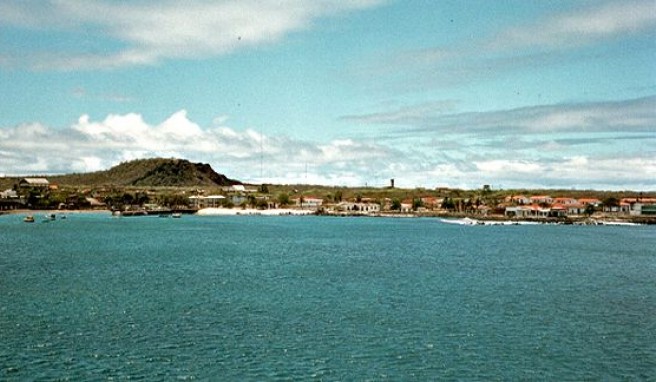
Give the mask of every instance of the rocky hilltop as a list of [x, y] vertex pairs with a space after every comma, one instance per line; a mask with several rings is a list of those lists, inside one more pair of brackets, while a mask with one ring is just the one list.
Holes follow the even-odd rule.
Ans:
[[154, 159], [140, 159], [121, 163], [107, 170], [89, 173], [73, 174], [48, 177], [53, 182], [62, 185], [75, 185], [98, 186], [105, 185], [147, 187], [183, 187], [206, 186], [228, 186], [242, 183], [240, 181], [231, 179], [222, 174], [215, 172], [209, 164], [201, 163], [194, 163], [184, 159], [152, 158]]

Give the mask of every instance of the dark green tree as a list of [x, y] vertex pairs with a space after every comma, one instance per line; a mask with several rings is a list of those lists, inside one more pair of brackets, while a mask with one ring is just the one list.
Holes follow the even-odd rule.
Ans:
[[342, 201], [343, 195], [342, 191], [340, 190], [336, 190], [333, 197], [334, 202], [338, 203]]
[[455, 204], [452, 198], [445, 197], [442, 203], [441, 208], [446, 210], [451, 211], [455, 210], [456, 205]]
[[133, 195], [129, 193], [124, 193], [122, 196], [122, 203], [125, 205], [131, 205], [133, 204], [135, 199]]
[[620, 201], [617, 198], [613, 197], [606, 197], [602, 202], [604, 206], [609, 207], [617, 207], [620, 205]]
[[288, 194], [286, 193], [279, 193], [277, 197], [277, 202], [278, 200], [279, 205], [284, 206], [288, 206], [290, 203], [290, 199]]
[[252, 195], [248, 195], [247, 197], [246, 204], [251, 207], [253, 208], [257, 207], [257, 201], [256, 197]]

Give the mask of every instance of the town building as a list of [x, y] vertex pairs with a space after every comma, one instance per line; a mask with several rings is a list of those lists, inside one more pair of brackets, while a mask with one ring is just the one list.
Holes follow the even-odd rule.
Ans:
[[340, 202], [335, 206], [335, 210], [338, 211], [352, 213], [366, 214], [379, 213], [381, 209], [380, 205], [377, 203], [353, 202], [349, 202]]
[[198, 196], [194, 195], [189, 197], [190, 203], [193, 208], [201, 209], [204, 208], [216, 208], [222, 206], [226, 198], [225, 196], [221, 195]]
[[308, 209], [315, 210], [321, 207], [323, 203], [323, 199], [318, 197], [310, 196], [304, 196], [300, 197], [296, 197], [291, 199], [295, 206], [304, 209]]
[[50, 182], [45, 178], [24, 178], [19, 181], [19, 187], [22, 188], [32, 188], [45, 189], [49, 188], [50, 184]]

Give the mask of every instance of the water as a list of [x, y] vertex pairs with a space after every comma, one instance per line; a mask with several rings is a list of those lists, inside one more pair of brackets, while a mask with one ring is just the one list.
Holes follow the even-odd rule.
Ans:
[[0, 216], [0, 380], [377, 380], [656, 380], [656, 227], [528, 226], [454, 226], [431, 219], [288, 217], [254, 217], [112, 218], [107, 215], [80, 214], [48, 223], [25, 224], [19, 215]]

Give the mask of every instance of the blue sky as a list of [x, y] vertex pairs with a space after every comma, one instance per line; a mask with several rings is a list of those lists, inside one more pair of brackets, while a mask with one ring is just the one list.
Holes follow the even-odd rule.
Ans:
[[392, 177], [400, 187], [478, 187], [489, 183], [495, 188], [543, 187], [550, 188], [656, 190], [656, 3], [652, 1], [404, 1], [366, 0], [344, 1], [261, 0], [180, 2], [170, 1], [1, 1], [0, 6], [0, 175], [65, 173], [104, 169], [129, 159], [158, 156], [179, 157], [209, 163], [219, 172], [247, 182], [302, 183], [384, 186]]

